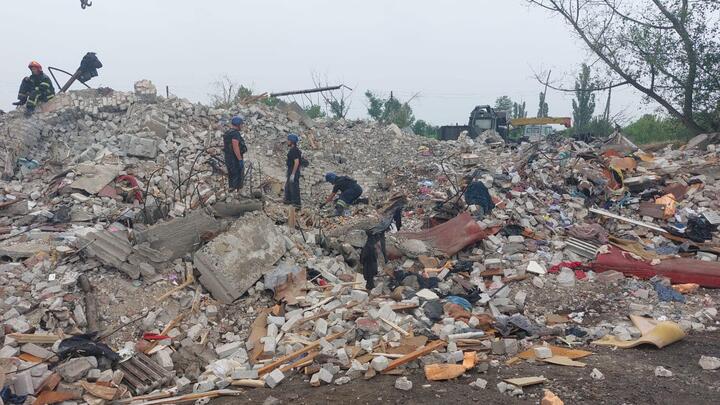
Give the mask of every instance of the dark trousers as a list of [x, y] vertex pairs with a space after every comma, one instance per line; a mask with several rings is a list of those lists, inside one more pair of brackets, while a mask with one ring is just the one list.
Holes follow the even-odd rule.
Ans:
[[361, 196], [363, 191], [361, 187], [356, 184], [356, 185], [346, 190], [341, 193], [338, 199], [338, 203], [346, 208], [347, 206], [351, 205]]
[[297, 173], [293, 179], [289, 179], [290, 174], [288, 172], [284, 192], [284, 201], [297, 207], [301, 207], [300, 188], [300, 184], [299, 173]]
[[244, 173], [244, 161], [239, 161], [233, 158], [229, 160], [226, 156], [226, 166], [228, 173], [228, 177], [229, 187], [231, 191], [238, 190], [243, 187]]

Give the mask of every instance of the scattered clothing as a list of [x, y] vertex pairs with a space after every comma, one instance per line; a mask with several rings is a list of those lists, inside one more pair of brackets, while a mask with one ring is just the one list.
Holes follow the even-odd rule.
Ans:
[[597, 241], [603, 244], [607, 244], [609, 234], [602, 226], [598, 224], [593, 223], [591, 224], [577, 224], [573, 226], [568, 230], [568, 234], [573, 237], [584, 240], [588, 240]]
[[659, 281], [654, 282], [654, 288], [657, 294], [660, 301], [672, 302], [673, 301], [684, 303], [685, 302], [685, 298], [682, 294], [671, 287], [666, 285]]
[[469, 205], [477, 205], [483, 208], [483, 214], [489, 214], [495, 206], [487, 188], [481, 181], [472, 181], [467, 187], [464, 194], [466, 203]]

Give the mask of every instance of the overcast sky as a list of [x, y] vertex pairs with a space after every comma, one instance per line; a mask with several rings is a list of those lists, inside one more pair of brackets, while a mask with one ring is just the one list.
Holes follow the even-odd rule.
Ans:
[[[542, 10], [528, 6], [524, 0], [274, 0], [93, 0], [93, 6], [82, 11], [78, 0], [3, 0], [0, 9], [0, 31], [3, 41], [0, 61], [0, 109], [11, 110], [21, 78], [28, 74], [27, 63], [32, 60], [74, 72], [86, 51], [96, 51], [104, 65], [99, 76], [88, 83], [93, 87], [105, 86], [128, 91], [136, 80], [145, 78], [181, 97], [206, 102], [216, 80], [225, 75], [260, 92], [313, 88], [312, 72], [319, 73], [333, 83], [344, 83], [354, 89], [351, 117], [366, 117], [364, 90], [386, 94], [392, 90], [402, 100], [417, 94], [411, 103], [416, 117], [435, 124], [464, 123], [474, 105], [493, 104], [497, 96], [506, 95], [517, 101], [526, 100], [531, 117], [537, 113], [539, 86], [532, 73], [552, 69], [554, 77], [570, 84], [582, 61], [593, 61], [563, 23]], [[612, 108], [632, 117], [649, 110], [634, 91], [614, 90]], [[548, 97], [550, 116], [571, 115], [571, 95], [550, 91]], [[606, 99], [600, 93], [596, 113], [601, 113]]]

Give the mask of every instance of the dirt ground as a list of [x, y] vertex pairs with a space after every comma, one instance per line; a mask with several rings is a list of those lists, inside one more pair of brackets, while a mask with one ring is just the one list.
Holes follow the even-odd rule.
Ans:
[[[677, 343], [660, 350], [650, 347], [614, 350], [610, 348], [594, 346], [586, 349], [596, 353], [582, 360], [588, 366], [579, 368], [523, 362], [512, 366], [501, 366], [483, 374], [470, 373], [454, 381], [428, 383], [420, 370], [414, 370], [408, 377], [414, 385], [411, 391], [401, 391], [394, 388], [395, 376], [378, 376], [369, 381], [355, 380], [343, 386], [327, 385], [317, 388], [310, 387], [305, 376], [298, 374], [290, 376], [280, 385], [272, 390], [266, 388], [245, 391], [241, 396], [215, 399], [211, 405], [225, 405], [241, 403], [262, 403], [271, 395], [286, 404], [314, 404], [337, 403], [367, 404], [380, 403], [412, 403], [423, 404], [480, 402], [498, 404], [538, 404], [545, 388], [550, 389], [568, 404], [716, 404], [720, 402], [720, 371], [705, 371], [697, 364], [701, 355], [720, 356], [720, 331], [693, 334]], [[525, 388], [523, 397], [516, 398], [500, 393], [495, 386], [502, 378], [535, 376], [544, 375], [549, 381], [544, 384]], [[672, 378], [655, 377], [654, 370], [658, 365], [673, 371]], [[468, 385], [478, 377], [488, 380], [488, 386], [484, 391]], [[589, 376], [594, 367], [604, 374], [604, 380], [594, 380]]]

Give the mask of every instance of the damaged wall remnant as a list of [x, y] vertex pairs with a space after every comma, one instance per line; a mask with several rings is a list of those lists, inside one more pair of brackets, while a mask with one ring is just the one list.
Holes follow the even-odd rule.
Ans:
[[168, 252], [170, 261], [181, 257], [188, 253], [196, 250], [199, 246], [204, 234], [215, 234], [221, 230], [221, 223], [203, 210], [196, 210], [184, 217], [177, 218], [151, 226], [146, 229], [137, 231], [137, 239], [138, 243], [148, 242], [151, 248], [161, 252]]
[[201, 274], [199, 280], [212, 294], [214, 298], [224, 303], [230, 303], [242, 295], [266, 273], [271, 270], [273, 265], [286, 253], [286, 244], [284, 236], [270, 219], [264, 216], [257, 215], [244, 217], [235, 222], [230, 229], [210, 242], [194, 255], [194, 264]]

